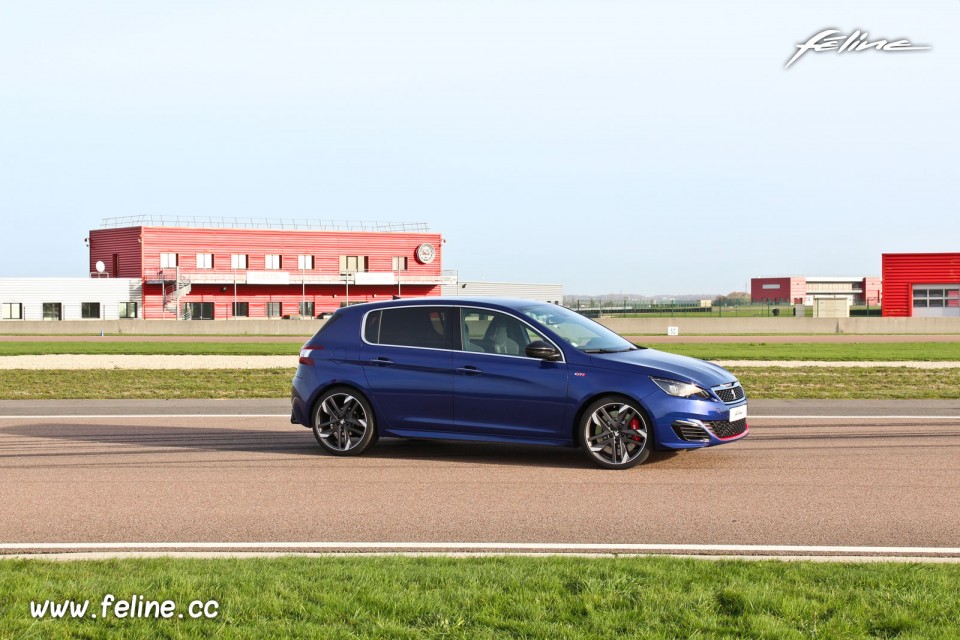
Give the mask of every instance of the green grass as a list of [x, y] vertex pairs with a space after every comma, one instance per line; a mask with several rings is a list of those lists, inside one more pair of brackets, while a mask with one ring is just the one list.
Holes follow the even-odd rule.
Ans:
[[[254, 370], [36, 370], [0, 370], [0, 399], [119, 399], [288, 398], [294, 368]], [[743, 367], [730, 369], [741, 381], [751, 399], [960, 399], [960, 369], [912, 369], [892, 367], [862, 368], [807, 367], [797, 368], [767, 367]]]
[[[189, 559], [148, 559], [66, 562], [16, 560], [0, 561], [0, 629], [5, 637], [44, 638], [158, 638], [201, 637], [366, 639], [527, 638], [559, 639], [716, 637], [721, 638], [954, 638], [960, 636], [960, 565], [718, 561], [664, 558], [540, 558], [506, 557], [472, 559], [373, 557], [369, 558]], [[134, 594], [157, 600], [172, 599], [182, 612], [192, 600], [218, 600], [221, 612], [215, 620], [102, 618], [99, 602], [107, 592], [124, 599]], [[29, 602], [36, 600], [90, 600], [98, 619], [33, 621]]]
[[960, 399], [960, 369], [916, 369], [892, 367], [858, 368], [816, 367], [788, 368], [780, 367], [730, 367], [730, 371], [740, 380], [749, 397], [755, 399]]
[[297, 355], [301, 345], [297, 343], [258, 342], [83, 342], [0, 342], [0, 356], [58, 354], [129, 355]]
[[163, 399], [244, 398], [288, 398], [295, 369], [218, 370], [0, 370], [0, 399]]
[[[659, 343], [649, 345], [658, 350], [709, 360], [788, 360], [855, 361], [960, 361], [960, 342], [833, 343], [766, 343], [759, 341], [751, 343]], [[643, 340], [634, 338], [634, 343], [643, 344]]]

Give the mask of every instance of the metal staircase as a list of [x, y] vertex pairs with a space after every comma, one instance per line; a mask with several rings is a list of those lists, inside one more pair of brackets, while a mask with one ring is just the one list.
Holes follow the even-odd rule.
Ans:
[[190, 313], [189, 308], [183, 308], [180, 302], [181, 297], [186, 295], [191, 292], [192, 285], [185, 275], [182, 275], [179, 266], [175, 269], [160, 270], [160, 278], [162, 282], [163, 290], [163, 306], [164, 314], [171, 313], [178, 319], [190, 320]]

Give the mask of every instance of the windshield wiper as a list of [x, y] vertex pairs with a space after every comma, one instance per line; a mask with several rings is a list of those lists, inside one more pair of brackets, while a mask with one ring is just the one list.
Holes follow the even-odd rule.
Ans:
[[592, 354], [601, 354], [618, 353], [636, 350], [638, 350], [638, 347], [626, 347], [628, 348], [616, 349], [603, 348], [593, 349], [587, 349], [581, 350], [585, 353]]

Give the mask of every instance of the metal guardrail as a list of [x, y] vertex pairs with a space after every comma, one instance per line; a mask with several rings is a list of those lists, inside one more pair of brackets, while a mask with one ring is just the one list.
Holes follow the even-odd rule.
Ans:
[[230, 229], [262, 229], [285, 230], [335, 231], [388, 232], [407, 232], [422, 233], [429, 232], [429, 225], [423, 222], [363, 221], [306, 219], [253, 218], [214, 216], [137, 215], [133, 216], [103, 218], [101, 224], [101, 229], [111, 229], [136, 226], [180, 227]]

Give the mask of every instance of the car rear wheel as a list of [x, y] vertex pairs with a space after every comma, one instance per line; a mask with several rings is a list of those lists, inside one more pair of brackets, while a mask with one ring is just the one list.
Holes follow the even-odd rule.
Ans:
[[361, 454], [376, 441], [376, 425], [374, 415], [369, 403], [363, 395], [350, 388], [333, 388], [322, 394], [315, 405], [312, 423], [313, 432], [319, 444], [331, 454], [344, 456]]
[[594, 464], [609, 469], [627, 469], [642, 463], [649, 456], [652, 443], [649, 423], [642, 409], [631, 400], [621, 396], [605, 396], [595, 401], [585, 409], [578, 430], [580, 444], [587, 456]]

